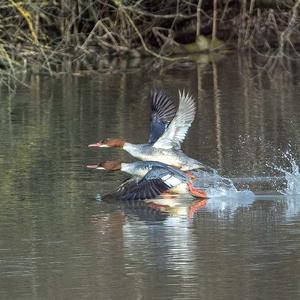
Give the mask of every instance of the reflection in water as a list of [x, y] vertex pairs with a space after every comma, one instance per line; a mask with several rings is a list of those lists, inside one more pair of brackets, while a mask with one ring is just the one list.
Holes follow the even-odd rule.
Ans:
[[216, 144], [218, 156], [218, 165], [221, 170], [223, 165], [222, 160], [223, 157], [222, 152], [221, 131], [221, 118], [220, 101], [221, 97], [218, 82], [218, 77], [217, 66], [215, 62], [212, 63], [213, 77], [213, 85], [214, 95], [215, 111], [215, 115], [216, 121], [215, 119], [216, 135]]
[[[237, 56], [232, 55], [212, 64], [188, 62], [167, 67], [159, 73], [136, 67], [128, 72], [122, 69], [113, 73], [54, 78], [31, 76], [29, 84], [32, 89], [21, 89], [12, 97], [1, 89], [0, 124], [0, 299], [77, 299], [142, 299], [296, 299], [299, 295], [300, 270], [299, 263], [299, 201], [298, 192], [286, 195], [278, 195], [277, 191], [283, 189], [287, 173], [280, 173], [272, 168], [274, 164], [289, 171], [295, 183], [298, 178], [293, 170], [287, 168], [282, 154], [290, 143], [296, 166], [300, 147], [299, 61], [294, 61], [287, 70], [279, 68], [271, 75], [260, 67], [264, 65], [262, 56]], [[177, 89], [188, 89], [199, 98], [197, 115], [183, 148], [186, 153], [206, 164], [218, 169], [221, 175], [239, 181], [239, 189], [252, 190], [257, 195], [241, 194], [236, 196], [213, 198], [201, 203], [192, 199], [160, 203], [156, 202], [136, 204], [96, 202], [95, 195], [109, 193], [125, 178], [123, 174], [109, 173], [102, 174], [90, 172], [83, 167], [88, 163], [100, 160], [119, 159], [126, 161], [132, 159], [125, 153], [117, 150], [89, 151], [86, 146], [97, 138], [112, 137], [123, 137], [135, 143], [144, 143], [148, 134], [149, 103], [148, 94], [152, 87], [163, 87], [177, 99]], [[276, 188], [265, 178], [276, 178]]]
[[300, 211], [300, 195], [298, 194], [296, 195], [290, 195], [286, 197], [286, 204], [285, 202], [286, 210], [286, 215], [287, 219], [291, 219], [298, 216]]
[[[288, 220], [298, 215], [300, 211], [300, 194], [286, 195], [274, 194], [268, 193], [255, 195], [252, 191], [244, 190], [242, 191], [233, 191], [229, 192], [224, 196], [219, 196], [208, 199], [200, 200], [193, 199], [192, 197], [180, 195], [174, 195], [167, 198], [160, 197], [146, 201], [126, 201], [118, 202], [114, 201], [109, 204], [112, 209], [120, 209], [130, 220], [151, 221], [161, 222], [165, 221], [169, 218], [182, 220], [183, 218], [189, 221], [199, 217], [199, 212], [204, 212], [212, 214], [219, 218], [233, 219], [236, 215], [238, 210], [246, 208], [249, 212], [255, 209], [255, 205], [261, 201], [277, 206], [280, 205], [283, 215]], [[100, 202], [100, 205], [107, 205], [107, 201], [111, 201], [111, 199], [104, 198], [104, 202]]]

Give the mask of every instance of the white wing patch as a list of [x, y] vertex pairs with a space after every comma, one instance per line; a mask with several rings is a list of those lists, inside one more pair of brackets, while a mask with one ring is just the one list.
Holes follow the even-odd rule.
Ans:
[[183, 182], [179, 179], [172, 175], [166, 174], [168, 175], [166, 175], [161, 178], [164, 182], [165, 183], [169, 186], [172, 187], [176, 186], [182, 183]]
[[162, 136], [154, 143], [152, 147], [157, 148], [168, 149], [175, 148], [180, 149], [180, 146], [184, 139], [195, 117], [196, 109], [194, 98], [188, 93], [179, 91], [179, 98], [180, 100], [178, 109], [175, 116]]

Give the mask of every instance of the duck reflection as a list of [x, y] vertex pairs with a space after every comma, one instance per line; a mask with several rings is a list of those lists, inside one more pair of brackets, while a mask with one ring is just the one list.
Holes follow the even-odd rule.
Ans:
[[115, 193], [106, 195], [100, 199], [102, 205], [109, 205], [110, 209], [121, 209], [128, 218], [137, 219], [145, 221], [163, 221], [170, 217], [186, 218], [190, 220], [197, 216], [197, 213], [201, 210], [208, 212], [217, 213], [218, 215], [229, 212], [232, 214], [240, 207], [248, 207], [255, 201], [255, 195], [250, 191], [240, 191], [238, 192], [232, 193], [226, 197], [218, 197], [207, 199], [196, 199], [188, 195], [165, 195], [158, 198], [141, 201], [122, 201], [118, 200], [118, 195]]
[[217, 218], [233, 218], [237, 210], [246, 208], [255, 211], [257, 207], [256, 203], [262, 202], [271, 207], [280, 207], [280, 209], [287, 219], [291, 219], [297, 216], [300, 211], [300, 195], [262, 194], [255, 194], [248, 190], [244, 190], [229, 194], [225, 196], [217, 197], [206, 199], [195, 199], [188, 195], [170, 195], [148, 200], [140, 201], [121, 201], [117, 200], [117, 195], [113, 194], [109, 194], [100, 199], [100, 205], [106, 205], [111, 210], [119, 209], [130, 219], [137, 219], [141, 221], [166, 221], [169, 217], [176, 218], [183, 218], [190, 220], [199, 217], [198, 212], [214, 214]]

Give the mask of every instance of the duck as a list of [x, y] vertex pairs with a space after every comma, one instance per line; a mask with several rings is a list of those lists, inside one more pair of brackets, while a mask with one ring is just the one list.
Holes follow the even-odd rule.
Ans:
[[87, 168], [99, 170], [118, 171], [122, 171], [134, 176], [126, 181], [118, 187], [117, 191], [118, 195], [121, 200], [141, 200], [152, 199], [166, 192], [178, 194], [189, 194], [198, 198], [207, 198], [207, 194], [204, 190], [194, 187], [193, 182], [195, 179], [194, 175], [190, 172], [184, 172], [176, 168], [160, 162], [154, 161], [137, 161], [130, 163], [126, 163], [116, 160], [111, 161], [106, 161], [95, 164], [87, 165]]
[[182, 151], [181, 146], [192, 123], [195, 117], [196, 109], [195, 100], [189, 92], [179, 91], [179, 105], [175, 114], [175, 106], [171, 98], [160, 90], [151, 94], [151, 112], [150, 131], [148, 143], [144, 144], [133, 144], [119, 138], [115, 139], [105, 139], [93, 144], [88, 145], [88, 147], [105, 148], [113, 147], [122, 149], [126, 151], [134, 157], [143, 161], [154, 161], [161, 162], [179, 169], [182, 171], [188, 171], [198, 169], [211, 173], [217, 172], [212, 168], [203, 164], [197, 160], [188, 156]]

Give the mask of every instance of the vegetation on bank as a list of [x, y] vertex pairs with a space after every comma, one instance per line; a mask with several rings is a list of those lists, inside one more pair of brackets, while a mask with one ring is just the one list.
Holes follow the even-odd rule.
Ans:
[[88, 65], [92, 65], [103, 56], [126, 56], [130, 57], [145, 56], [151, 56], [166, 60], [173, 60], [193, 52], [213, 51], [223, 49], [252, 49], [262, 52], [271, 51], [278, 56], [282, 56], [299, 48], [300, 42], [299, 32], [300, 28], [299, 16], [300, 0], [163, 0], [159, 1], [141, 0], [136, 1], [130, 0], [43, 0], [39, 1], [29, 0], [2, 0], [0, 6], [0, 69], [2, 82], [4, 78], [16, 79], [18, 72], [28, 70], [41, 73], [45, 72], [51, 75], [62, 70], [71, 69], [75, 65], [84, 68]]

